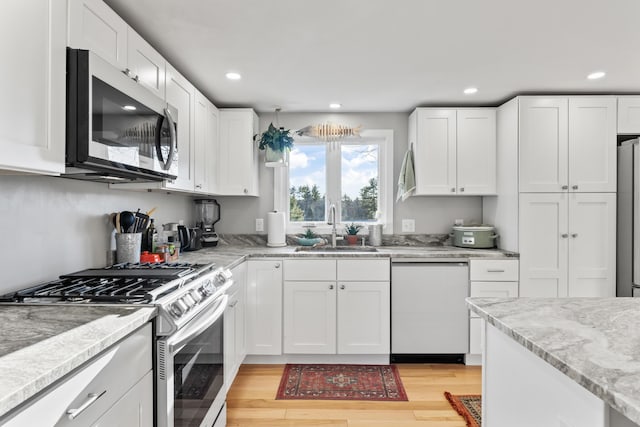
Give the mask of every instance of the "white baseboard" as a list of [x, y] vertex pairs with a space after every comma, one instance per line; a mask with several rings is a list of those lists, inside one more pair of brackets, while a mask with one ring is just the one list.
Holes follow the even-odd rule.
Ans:
[[243, 364], [279, 364], [294, 363], [337, 364], [372, 364], [385, 365], [389, 364], [389, 354], [381, 355], [296, 355], [288, 354], [275, 356], [269, 355], [247, 355]]
[[481, 366], [482, 364], [482, 354], [466, 354], [465, 357], [465, 365], [472, 366]]

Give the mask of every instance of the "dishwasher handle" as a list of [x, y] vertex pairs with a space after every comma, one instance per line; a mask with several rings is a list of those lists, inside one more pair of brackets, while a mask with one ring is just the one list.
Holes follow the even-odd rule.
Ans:
[[425, 261], [425, 259], [415, 258], [404, 258], [396, 260], [392, 260], [392, 267], [401, 265], [402, 266], [414, 265], [419, 266], [438, 266], [453, 267], [468, 266], [468, 262], [459, 260], [445, 261], [439, 260], [435, 262]]

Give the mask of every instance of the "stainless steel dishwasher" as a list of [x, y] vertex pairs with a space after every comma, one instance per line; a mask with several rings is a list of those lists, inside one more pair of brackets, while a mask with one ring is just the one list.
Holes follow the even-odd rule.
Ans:
[[392, 261], [391, 273], [391, 362], [464, 362], [464, 354], [468, 353], [469, 341], [469, 316], [464, 299], [469, 296], [469, 282], [468, 263], [457, 260], [450, 262], [425, 262], [424, 258], [420, 259], [396, 258]]

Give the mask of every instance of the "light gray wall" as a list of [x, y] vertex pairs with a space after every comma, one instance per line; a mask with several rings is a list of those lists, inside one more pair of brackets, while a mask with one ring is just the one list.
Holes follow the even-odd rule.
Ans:
[[[480, 222], [482, 218], [482, 197], [429, 197], [422, 196], [410, 198], [404, 202], [394, 204], [394, 232], [400, 235], [402, 219], [415, 219], [416, 233], [448, 233], [454, 219], [464, 219], [466, 224], [472, 221]], [[395, 187], [402, 161], [408, 145], [408, 114], [400, 113], [359, 113], [337, 114], [315, 113], [279, 113], [279, 124], [287, 129], [296, 130], [309, 125], [327, 122], [352, 126], [362, 125], [364, 129], [394, 129], [394, 200], [396, 191]], [[266, 213], [273, 209], [273, 169], [260, 166], [260, 198], [224, 197], [216, 197], [221, 205], [222, 218], [215, 231], [225, 233], [255, 233], [255, 218], [266, 218]], [[260, 114], [260, 131], [265, 131], [271, 121], [276, 124], [275, 113]], [[263, 160], [261, 155], [261, 165]]]
[[2, 273], [0, 284], [0, 294], [56, 278], [60, 275], [92, 267], [103, 267], [106, 262], [106, 252], [110, 246], [110, 235], [112, 228], [108, 223], [108, 213], [126, 210], [140, 210], [145, 212], [157, 206], [154, 216], [157, 225], [182, 219], [187, 224], [192, 224], [195, 209], [191, 197], [162, 193], [134, 192], [108, 189], [106, 184], [83, 182], [69, 179], [41, 176], [0, 176], [0, 233], [3, 243], [0, 258], [0, 269]]

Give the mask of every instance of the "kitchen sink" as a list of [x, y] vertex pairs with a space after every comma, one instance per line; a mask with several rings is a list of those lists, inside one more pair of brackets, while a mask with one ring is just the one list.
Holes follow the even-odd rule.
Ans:
[[373, 247], [365, 246], [335, 246], [337, 247], [326, 246], [299, 246], [294, 250], [297, 252], [361, 252], [378, 252], [377, 248]]

